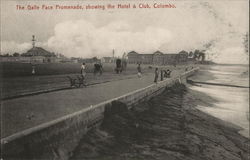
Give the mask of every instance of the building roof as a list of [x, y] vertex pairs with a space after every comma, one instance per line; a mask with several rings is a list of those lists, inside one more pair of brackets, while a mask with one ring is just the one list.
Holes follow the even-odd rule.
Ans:
[[152, 54], [164, 55], [163, 54], [163, 53], [157, 50], [157, 51]]
[[137, 56], [138, 53], [134, 51], [132, 51], [127, 54], [129, 55], [136, 54]]
[[178, 53], [180, 54], [188, 54], [188, 52], [183, 50]]
[[50, 57], [54, 57], [55, 55], [55, 54], [48, 51], [40, 47], [34, 47], [32, 48], [25, 53], [22, 54], [22, 56], [41, 56]]

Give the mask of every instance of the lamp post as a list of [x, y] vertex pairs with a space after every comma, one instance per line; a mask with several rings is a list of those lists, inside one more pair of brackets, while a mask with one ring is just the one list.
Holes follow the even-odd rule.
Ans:
[[[36, 74], [35, 73], [35, 66], [36, 65], [32, 64], [32, 62], [34, 59], [34, 50], [32, 52], [31, 64], [32, 66], [32, 75]], [[32, 35], [32, 44], [33, 50], [35, 47], [35, 43], [36, 39], [35, 41], [35, 35]]]

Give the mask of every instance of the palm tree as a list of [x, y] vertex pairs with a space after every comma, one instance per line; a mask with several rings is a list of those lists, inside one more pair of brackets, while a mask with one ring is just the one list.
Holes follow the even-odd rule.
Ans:
[[194, 59], [196, 59], [196, 60], [201, 62], [202, 64], [205, 60], [205, 53], [203, 51], [195, 50], [194, 55]]

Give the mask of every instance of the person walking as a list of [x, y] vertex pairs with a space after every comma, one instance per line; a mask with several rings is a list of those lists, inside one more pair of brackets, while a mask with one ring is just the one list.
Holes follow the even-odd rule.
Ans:
[[32, 64], [32, 75], [35, 75], [36, 71], [35, 73], [35, 65]]
[[166, 78], [170, 78], [170, 75], [172, 71], [168, 69], [167, 68], [166, 74]]
[[81, 75], [84, 79], [86, 76], [86, 67], [85, 63], [82, 63], [81, 68]]
[[159, 73], [159, 72], [158, 68], [155, 68], [155, 76], [154, 81], [156, 84], [158, 79]]
[[137, 69], [138, 73], [137, 73], [139, 78], [141, 78], [141, 67], [139, 62], [138, 65]]
[[160, 73], [161, 77], [160, 79], [161, 79], [162, 82], [164, 78], [163, 76], [163, 72], [162, 68]]
[[100, 68], [100, 75], [102, 75], [103, 71], [103, 67], [101, 62], [99, 62]]

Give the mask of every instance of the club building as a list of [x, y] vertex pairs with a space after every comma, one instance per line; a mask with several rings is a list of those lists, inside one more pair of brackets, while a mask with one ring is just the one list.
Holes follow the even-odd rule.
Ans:
[[183, 64], [185, 64], [188, 60], [188, 53], [184, 51], [182, 51], [177, 54], [172, 53], [166, 54], [163, 53], [159, 51], [157, 51], [152, 54], [140, 54], [134, 51], [132, 51], [128, 53], [128, 63], [133, 64], [141, 63], [142, 64], [149, 64], [166, 65]]
[[50, 63], [63, 62], [67, 62], [68, 60], [67, 58], [60, 54], [56, 55], [55, 53], [51, 52], [50, 52], [46, 50], [41, 47], [39, 47], [35, 46], [35, 37], [33, 34], [32, 45], [33, 47], [26, 52], [21, 54], [22, 55], [14, 56], [0, 57], [0, 62], [14, 62], [31, 63]]

